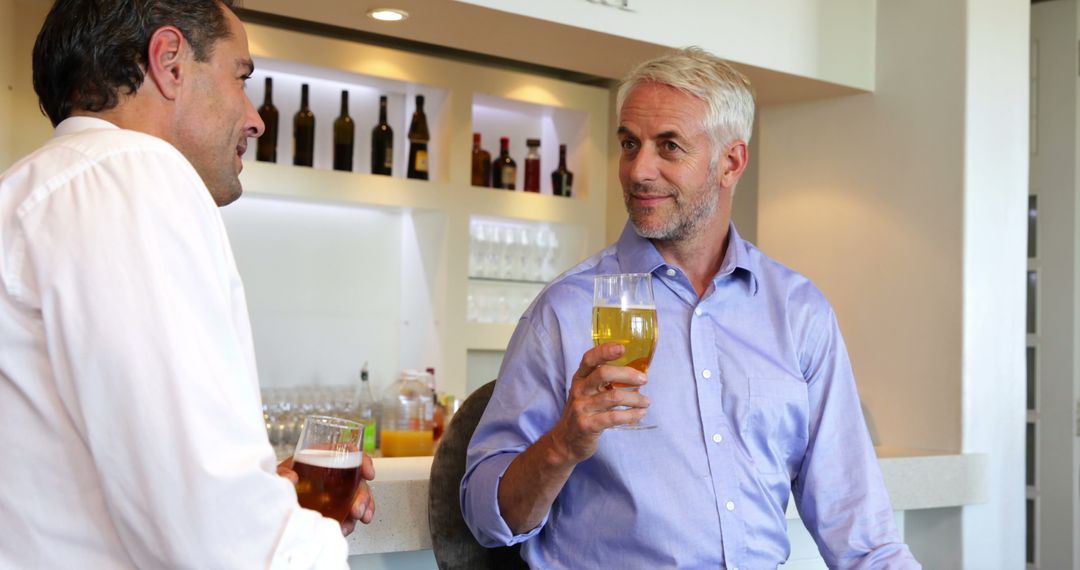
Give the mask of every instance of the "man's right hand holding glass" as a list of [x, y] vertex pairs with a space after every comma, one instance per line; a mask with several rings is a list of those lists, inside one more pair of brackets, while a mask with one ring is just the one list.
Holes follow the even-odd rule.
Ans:
[[[499, 508], [506, 523], [515, 534], [526, 533], [540, 524], [577, 464], [591, 457], [596, 452], [602, 431], [616, 426], [637, 424], [644, 416], [649, 403], [648, 398], [636, 389], [648, 382], [645, 374], [631, 367], [607, 365], [623, 355], [624, 347], [616, 343], [607, 343], [586, 351], [572, 380], [566, 405], [559, 420], [552, 429], [514, 459], [501, 479], [498, 492]], [[613, 389], [615, 383], [626, 385], [634, 389]]]

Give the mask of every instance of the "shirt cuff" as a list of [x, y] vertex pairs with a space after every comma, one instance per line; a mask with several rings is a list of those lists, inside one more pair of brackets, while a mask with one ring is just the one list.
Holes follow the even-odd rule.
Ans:
[[347, 569], [348, 546], [337, 521], [323, 517], [319, 512], [296, 507], [291, 514], [270, 565], [271, 570], [328, 569], [340, 570]]
[[550, 510], [535, 528], [524, 534], [514, 534], [502, 516], [498, 500], [498, 491], [502, 478], [512, 461], [517, 457], [519, 453], [503, 453], [489, 457], [478, 464], [462, 483], [462, 502], [466, 521], [478, 541], [485, 547], [509, 546], [523, 542], [537, 535], [546, 524], [550, 515]]

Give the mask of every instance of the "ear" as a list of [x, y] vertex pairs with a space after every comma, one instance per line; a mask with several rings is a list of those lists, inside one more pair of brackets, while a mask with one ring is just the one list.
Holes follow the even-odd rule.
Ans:
[[146, 73], [156, 86], [163, 97], [169, 100], [175, 100], [179, 93], [180, 87], [184, 79], [185, 63], [188, 46], [180, 30], [173, 26], [165, 26], [156, 30], [151, 36], [148, 47], [148, 60]]
[[727, 146], [724, 156], [721, 157], [719, 177], [719, 182], [721, 186], [730, 188], [735, 186], [745, 170], [748, 164], [748, 150], [746, 142], [741, 140], [737, 140]]

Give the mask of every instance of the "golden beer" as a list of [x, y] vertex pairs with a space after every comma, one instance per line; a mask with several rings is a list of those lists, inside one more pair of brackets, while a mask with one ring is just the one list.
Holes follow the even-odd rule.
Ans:
[[293, 469], [297, 474], [299, 480], [296, 486], [298, 501], [302, 507], [318, 511], [325, 516], [343, 523], [348, 516], [355, 493], [361, 480], [360, 468], [362, 461], [362, 455], [359, 451], [344, 453], [331, 450], [317, 449], [307, 449], [299, 452], [294, 456]]
[[[618, 306], [594, 306], [593, 311], [593, 323], [592, 334], [595, 347], [607, 343], [618, 343], [625, 347], [624, 356], [609, 363], [618, 366], [629, 366], [646, 374], [657, 344], [657, 317], [655, 307], [637, 306], [622, 307]], [[616, 389], [628, 388], [620, 384], [612, 384]]]

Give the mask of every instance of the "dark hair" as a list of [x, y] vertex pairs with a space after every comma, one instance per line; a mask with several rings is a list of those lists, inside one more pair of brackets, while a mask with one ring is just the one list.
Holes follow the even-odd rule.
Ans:
[[196, 61], [208, 61], [216, 41], [230, 34], [223, 9], [232, 9], [234, 0], [55, 0], [35, 43], [33, 54], [33, 83], [42, 110], [55, 126], [78, 110], [98, 112], [113, 108], [118, 104], [120, 96], [134, 93], [142, 84], [149, 57], [148, 50], [150, 38], [157, 29], [169, 25], [177, 27], [192, 47]]

